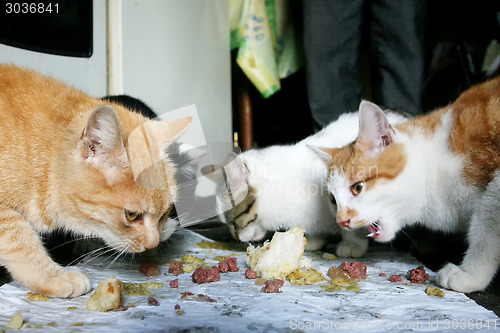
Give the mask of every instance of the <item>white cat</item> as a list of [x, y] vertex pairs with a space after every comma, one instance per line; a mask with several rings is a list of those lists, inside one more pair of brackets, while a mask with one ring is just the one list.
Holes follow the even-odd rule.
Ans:
[[[309, 147], [335, 144], [333, 146], [340, 147], [356, 139], [359, 124], [357, 113], [347, 113], [321, 131], [293, 145], [273, 146], [262, 149], [252, 149], [237, 156], [234, 154], [226, 158], [224, 181], [218, 181], [217, 198], [218, 210], [221, 214], [221, 218], [229, 227], [234, 237], [244, 242], [257, 241], [262, 239], [268, 231], [292, 228], [300, 225], [305, 231], [308, 242], [307, 250], [315, 250], [321, 248], [329, 235], [338, 231], [329, 203], [330, 198], [325, 188], [328, 169], [325, 164]], [[369, 244], [365, 234], [359, 238], [352, 232], [344, 232], [342, 242], [337, 245], [337, 255], [343, 257], [361, 257], [366, 251]], [[402, 116], [394, 113], [389, 116], [393, 124], [407, 120]]]
[[[330, 159], [329, 190], [337, 200], [337, 223], [346, 229], [368, 229], [373, 239], [383, 242], [392, 240], [400, 229], [407, 225], [419, 223], [431, 229], [449, 232], [467, 229], [469, 247], [460, 266], [449, 263], [438, 272], [437, 281], [443, 287], [463, 292], [482, 290], [488, 286], [500, 264], [500, 79], [496, 79], [473, 88], [463, 94], [451, 105], [427, 115], [392, 127], [380, 108], [370, 102], [362, 102], [360, 106], [360, 132], [356, 141], [341, 149], [324, 149]], [[337, 146], [337, 141], [332, 141], [333, 146]]]

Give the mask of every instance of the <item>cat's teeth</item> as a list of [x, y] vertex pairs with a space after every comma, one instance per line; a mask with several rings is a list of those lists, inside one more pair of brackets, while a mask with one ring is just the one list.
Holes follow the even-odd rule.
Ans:
[[372, 237], [376, 234], [372, 232], [373, 233], [368, 234], [367, 237]]

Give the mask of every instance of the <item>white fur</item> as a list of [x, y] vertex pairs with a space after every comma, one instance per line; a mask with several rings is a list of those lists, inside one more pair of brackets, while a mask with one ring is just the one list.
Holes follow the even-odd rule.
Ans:
[[453, 122], [452, 109], [442, 114], [440, 126], [433, 135], [416, 130], [409, 134], [396, 130], [392, 136], [393, 144], [404, 144], [407, 160], [404, 170], [393, 180], [379, 180], [375, 187], [358, 195], [353, 195], [350, 189], [351, 185], [346, 177], [336, 168], [332, 173], [329, 180], [328, 189], [335, 197], [340, 209], [353, 209], [359, 214], [350, 217], [350, 227], [355, 228], [363, 221], [365, 227], [377, 221], [379, 228], [374, 238], [383, 242], [392, 240], [400, 229], [408, 225], [419, 223], [430, 229], [448, 232], [463, 230], [468, 230], [469, 247], [463, 262], [460, 266], [449, 264], [437, 274], [437, 282], [444, 287], [463, 292], [469, 292], [484, 289], [489, 283], [498, 267], [500, 259], [500, 225], [497, 220], [500, 215], [500, 176], [498, 172], [484, 193], [477, 187], [468, 185], [461, 175], [466, 161], [464, 157], [453, 153], [449, 148], [449, 138]]
[[[448, 147], [448, 140], [452, 120], [450, 111], [443, 115], [441, 129], [433, 136], [429, 136], [421, 132], [414, 132], [411, 137], [396, 130], [393, 138], [394, 144], [401, 143], [405, 146], [407, 161], [404, 170], [392, 181], [380, 181], [375, 188], [365, 195], [353, 196], [350, 191], [350, 184], [344, 175], [337, 170], [331, 176], [328, 186], [329, 191], [333, 193], [339, 206], [358, 211], [358, 216], [351, 219], [351, 226], [355, 225], [357, 221], [365, 220], [367, 225], [376, 222], [381, 226], [377, 241], [391, 241], [400, 229], [407, 225], [419, 222], [432, 229], [437, 230], [451, 231], [466, 228], [465, 220], [470, 211], [470, 198], [477, 192], [467, 186], [460, 176], [463, 166], [463, 159], [451, 153]], [[456, 196], [449, 195], [454, 192]]]
[[[359, 122], [357, 113], [349, 113], [341, 116], [337, 121], [332, 123], [321, 131], [293, 145], [275, 146], [262, 149], [253, 149], [238, 155], [248, 169], [247, 181], [249, 185], [257, 190], [257, 219], [239, 232], [238, 237], [242, 242], [261, 240], [267, 231], [273, 231], [281, 228], [289, 229], [300, 225], [305, 231], [309, 242], [308, 250], [320, 248], [329, 234], [338, 231], [332, 211], [326, 186], [328, 171], [327, 165], [309, 146], [341, 147], [355, 140], [358, 133]], [[368, 245], [367, 238], [356, 241], [354, 237], [348, 237], [349, 241], [339, 244], [337, 251], [339, 255], [359, 257], [365, 253]], [[407, 118], [392, 113], [390, 117], [394, 123], [403, 122]], [[217, 197], [219, 207], [226, 207], [225, 198]], [[240, 185], [245, 184], [245, 179], [240, 178]]]

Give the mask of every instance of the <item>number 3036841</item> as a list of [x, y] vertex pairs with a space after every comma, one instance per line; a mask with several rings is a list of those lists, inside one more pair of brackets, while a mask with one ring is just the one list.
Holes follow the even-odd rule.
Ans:
[[55, 13], [55, 14], [59, 13], [59, 3], [29, 3], [25, 2], [21, 3], [9, 3], [11, 2], [5, 4], [5, 13], [8, 14], [50, 14]]

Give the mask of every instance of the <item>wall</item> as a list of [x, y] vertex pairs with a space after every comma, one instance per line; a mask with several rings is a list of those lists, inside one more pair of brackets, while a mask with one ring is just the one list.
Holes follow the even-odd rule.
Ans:
[[229, 142], [232, 138], [229, 24], [229, 0], [206, 1], [202, 0], [158, 0], [138, 1], [126, 0], [121, 3], [122, 17], [122, 42], [123, 92], [141, 98], [158, 113], [162, 113], [191, 104], [196, 104], [200, 119], [207, 141], [212, 142]]

